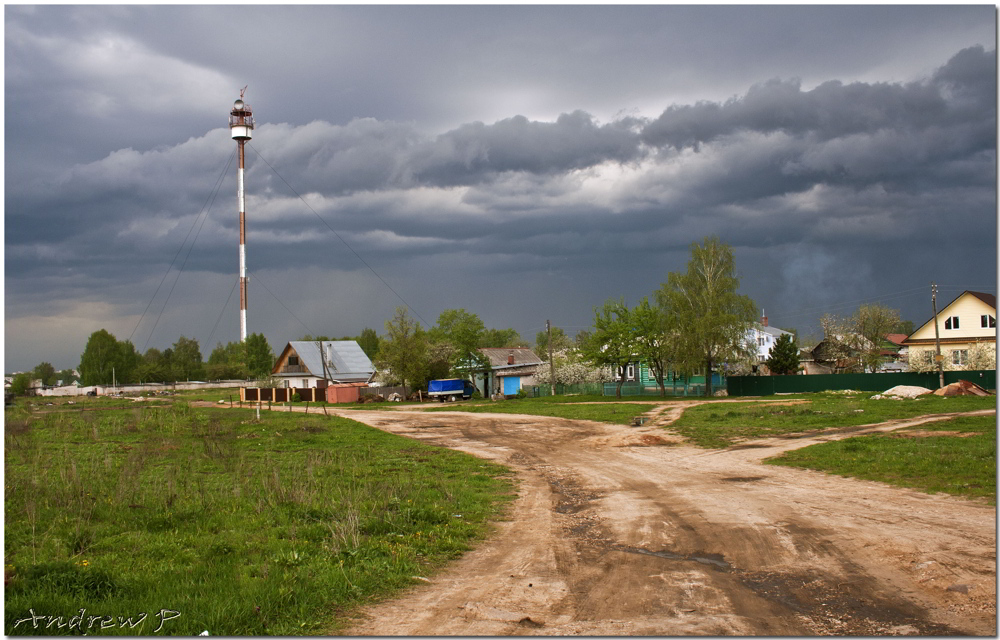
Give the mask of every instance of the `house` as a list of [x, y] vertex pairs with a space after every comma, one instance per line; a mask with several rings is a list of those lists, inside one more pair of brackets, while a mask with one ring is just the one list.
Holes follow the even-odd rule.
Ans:
[[884, 348], [879, 353], [886, 359], [879, 367], [878, 372], [904, 372], [908, 370], [907, 362], [908, 354], [908, 347], [903, 345], [908, 335], [904, 334], [890, 333], [885, 336]]
[[770, 357], [770, 353], [779, 338], [783, 335], [794, 335], [789, 332], [769, 326], [767, 315], [762, 315], [760, 323], [748, 332], [748, 340], [752, 343], [757, 345], [757, 354], [758, 362], [763, 363]]
[[475, 378], [476, 385], [486, 398], [497, 392], [506, 395], [515, 395], [521, 388], [536, 385], [535, 376], [543, 362], [530, 348], [480, 348], [479, 351], [489, 360], [491, 371], [484, 381], [481, 374]]
[[375, 373], [373, 364], [355, 340], [339, 341], [293, 341], [288, 343], [278, 358], [271, 372], [272, 376], [282, 381], [282, 386], [298, 388], [325, 387], [331, 383], [367, 383]]
[[[903, 341], [902, 345], [908, 348], [911, 367], [919, 361], [932, 362], [936, 347], [936, 340], [939, 338], [944, 368], [961, 369], [968, 365], [970, 351], [978, 344], [986, 344], [992, 352], [996, 348], [996, 295], [966, 290], [938, 312], [937, 317], [930, 319]], [[937, 338], [935, 332], [935, 323], [937, 328]]]

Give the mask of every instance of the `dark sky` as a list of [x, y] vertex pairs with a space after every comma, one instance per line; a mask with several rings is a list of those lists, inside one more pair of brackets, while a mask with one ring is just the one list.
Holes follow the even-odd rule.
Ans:
[[888, 304], [919, 325], [930, 317], [930, 282], [938, 282], [944, 304], [966, 289], [995, 292], [997, 268], [996, 8], [989, 6], [296, 6], [5, 6], [5, 12], [5, 371], [24, 370], [46, 360], [58, 368], [76, 367], [89, 335], [102, 327], [144, 350], [168, 347], [182, 335], [199, 341], [206, 359], [215, 345], [239, 338], [238, 247], [235, 148], [226, 124], [229, 111], [244, 85], [258, 124], [247, 150], [249, 331], [265, 333], [275, 351], [306, 333], [342, 336], [382, 327], [401, 303], [430, 325], [444, 309], [465, 308], [496, 328], [514, 327], [529, 341], [550, 321], [571, 335], [592, 325], [594, 307], [619, 296], [633, 305], [687, 265], [690, 244], [713, 234], [733, 247], [742, 288], [777, 326], [815, 335], [821, 314], [851, 315], [865, 301]]

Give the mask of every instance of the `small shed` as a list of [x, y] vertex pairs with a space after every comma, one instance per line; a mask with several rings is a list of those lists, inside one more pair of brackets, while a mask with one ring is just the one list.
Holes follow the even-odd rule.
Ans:
[[356, 403], [360, 397], [360, 389], [368, 387], [367, 383], [335, 383], [327, 385], [326, 390], [326, 401], [330, 403]]

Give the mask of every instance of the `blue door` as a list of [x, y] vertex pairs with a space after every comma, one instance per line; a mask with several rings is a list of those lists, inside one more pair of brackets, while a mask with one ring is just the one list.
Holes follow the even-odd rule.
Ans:
[[503, 378], [503, 391], [504, 395], [516, 395], [520, 388], [520, 377], [509, 376]]

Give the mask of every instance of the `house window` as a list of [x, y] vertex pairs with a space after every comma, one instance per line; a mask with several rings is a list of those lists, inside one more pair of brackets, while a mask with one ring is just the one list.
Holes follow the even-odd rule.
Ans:
[[299, 364], [299, 359], [297, 355], [289, 355], [287, 364], [290, 366], [298, 366]]
[[626, 378], [629, 380], [635, 380], [635, 369], [634, 364], [627, 364]]
[[947, 330], [955, 329], [959, 329], [959, 316], [953, 316], [946, 319], [944, 327]]
[[759, 337], [758, 340], [758, 345], [760, 346], [764, 346], [765, 344], [765, 338], [763, 337]]
[[283, 380], [283, 387], [285, 388], [289, 388], [289, 380], [285, 379], [287, 380]]
[[962, 349], [960, 350], [952, 350], [952, 364], [957, 365], [966, 365], [968, 358], [968, 349]]
[[985, 315], [985, 314], [981, 316], [981, 328], [995, 328], [995, 317], [991, 315]]

